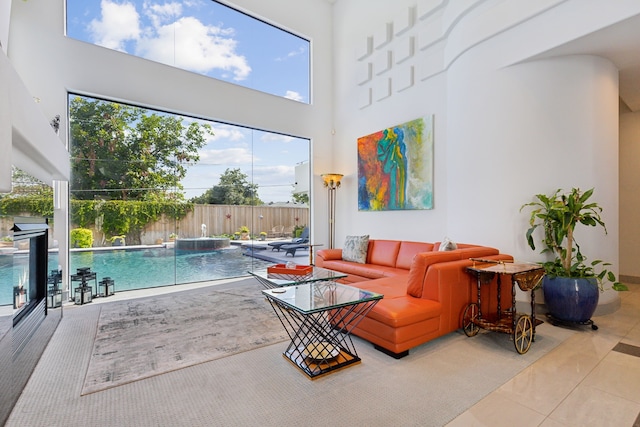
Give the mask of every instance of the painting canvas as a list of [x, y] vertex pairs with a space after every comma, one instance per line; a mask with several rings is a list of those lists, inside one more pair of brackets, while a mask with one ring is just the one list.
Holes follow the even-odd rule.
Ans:
[[403, 124], [391, 127], [369, 135], [358, 138], [358, 208], [362, 211], [417, 210], [433, 208], [433, 116], [411, 120]]

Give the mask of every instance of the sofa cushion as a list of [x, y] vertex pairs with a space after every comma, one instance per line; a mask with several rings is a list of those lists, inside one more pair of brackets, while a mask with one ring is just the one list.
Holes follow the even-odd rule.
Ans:
[[442, 306], [439, 302], [425, 299], [413, 298], [409, 296], [389, 299], [384, 298], [377, 303], [374, 307], [366, 316], [369, 317], [393, 328], [398, 328], [435, 318], [442, 314]]
[[411, 266], [413, 259], [417, 253], [426, 252], [430, 252], [434, 248], [432, 243], [401, 241], [395, 265], [396, 268], [399, 268], [409, 270]]
[[346, 237], [344, 246], [342, 250], [342, 260], [349, 261], [364, 264], [367, 262], [367, 252], [369, 244], [369, 235], [362, 236], [348, 236]]
[[396, 260], [399, 249], [401, 245], [401, 241], [391, 240], [371, 240], [369, 246], [368, 263], [371, 264], [390, 267], [396, 267]]
[[407, 297], [406, 290], [406, 279], [400, 280], [396, 277], [384, 277], [379, 279], [357, 282], [349, 285], [361, 289], [377, 293], [383, 294], [385, 299], [387, 300], [400, 297]]
[[[351, 276], [355, 276], [371, 279], [376, 279], [384, 277], [393, 277], [408, 274], [408, 271], [391, 267], [381, 266], [370, 264], [363, 264], [339, 260], [324, 261], [322, 268], [343, 272]], [[346, 280], [350, 281], [354, 279], [353, 277]]]

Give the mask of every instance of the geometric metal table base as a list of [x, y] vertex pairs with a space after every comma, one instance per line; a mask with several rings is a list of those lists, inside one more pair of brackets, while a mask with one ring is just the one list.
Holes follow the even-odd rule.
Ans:
[[[339, 293], [348, 293], [352, 296], [354, 288], [332, 282], [321, 282], [263, 291], [290, 338], [290, 343], [282, 355], [310, 378], [314, 379], [362, 361], [358, 355], [350, 335], [351, 330], [355, 327], [382, 297], [382, 295], [360, 290], [357, 298], [341, 298]], [[293, 306], [287, 299], [287, 292], [292, 293], [302, 289], [316, 301], [323, 301], [317, 307], [306, 310]]]

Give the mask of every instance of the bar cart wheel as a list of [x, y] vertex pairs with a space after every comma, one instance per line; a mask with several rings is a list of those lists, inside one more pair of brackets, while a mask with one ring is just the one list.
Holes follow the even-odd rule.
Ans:
[[516, 351], [520, 354], [526, 353], [529, 349], [533, 340], [533, 327], [531, 317], [525, 314], [519, 317], [517, 321], [515, 329], [513, 333], [513, 340]]
[[470, 303], [465, 309], [463, 316], [463, 328], [464, 332], [467, 337], [472, 337], [478, 334], [479, 330], [479, 326], [475, 323], [478, 319], [479, 307], [477, 303]]

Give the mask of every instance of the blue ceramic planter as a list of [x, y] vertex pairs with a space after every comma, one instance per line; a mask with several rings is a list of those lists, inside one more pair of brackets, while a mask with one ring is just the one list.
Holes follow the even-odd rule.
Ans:
[[552, 278], [545, 276], [543, 282], [543, 291], [545, 303], [549, 313], [555, 318], [563, 321], [581, 323], [588, 321], [594, 313], [598, 303], [600, 291], [595, 278], [574, 278], [558, 277]]

